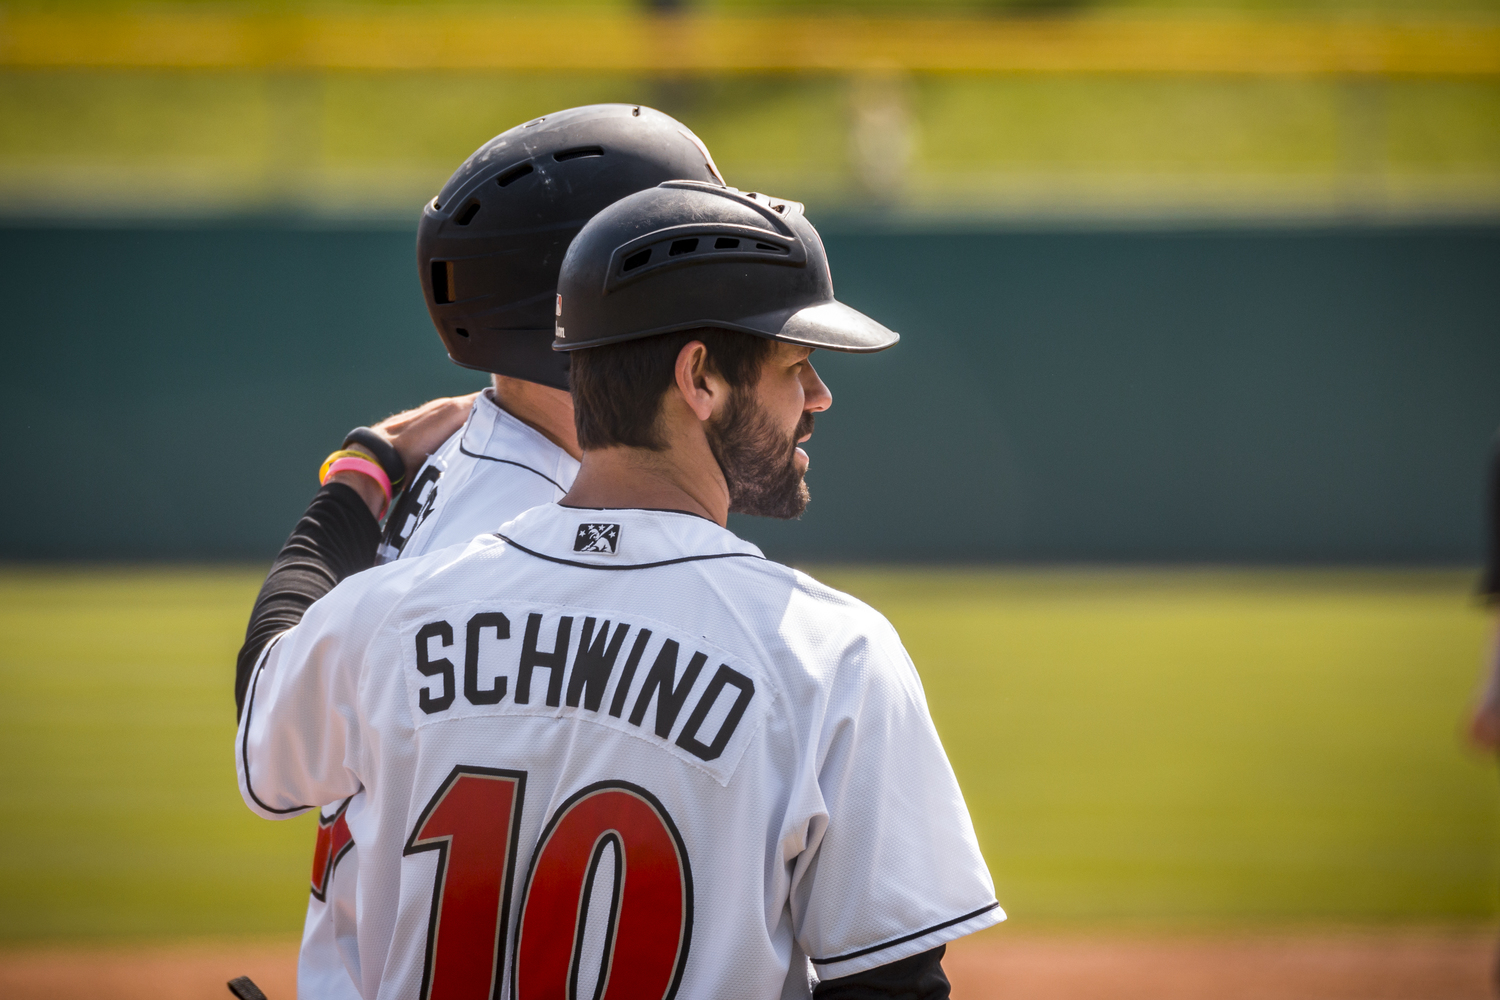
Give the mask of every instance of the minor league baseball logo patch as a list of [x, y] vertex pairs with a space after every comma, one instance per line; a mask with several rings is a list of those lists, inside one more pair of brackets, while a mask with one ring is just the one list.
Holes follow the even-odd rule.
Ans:
[[618, 551], [620, 525], [613, 523], [585, 523], [579, 525], [574, 544], [574, 551], [579, 552], [614, 555]]

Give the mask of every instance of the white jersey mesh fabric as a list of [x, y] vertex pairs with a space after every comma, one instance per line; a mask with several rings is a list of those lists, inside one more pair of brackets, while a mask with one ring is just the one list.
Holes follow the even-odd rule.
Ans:
[[[488, 388], [476, 398], [464, 426], [444, 443], [412, 477], [412, 485], [389, 516], [377, 559], [387, 562], [455, 544], [493, 530], [529, 508], [561, 499], [577, 474], [578, 462], [540, 433], [501, 408]], [[298, 965], [298, 994], [323, 1000], [359, 1000], [355, 983], [361, 978], [355, 921], [357, 885], [357, 843], [340, 852], [314, 854], [314, 884], [310, 893]], [[318, 843], [321, 852], [325, 841], [347, 835], [347, 816], [335, 831], [341, 803], [331, 803], [322, 813], [329, 826]], [[363, 806], [357, 794], [349, 805], [357, 812]]]
[[[355, 575], [338, 586], [268, 649], [252, 680], [236, 748], [242, 795], [254, 811], [274, 819], [364, 793], [345, 812], [359, 850], [356, 919], [363, 996], [416, 997], [465, 982], [502, 995], [607, 979], [632, 995], [769, 998], [782, 994], [795, 951], [806, 953], [822, 978], [847, 975], [919, 953], [1003, 919], [959, 789], [932, 724], [918, 676], [889, 623], [866, 605], [776, 563], [716, 524], [686, 514], [636, 510], [587, 511], [548, 505], [529, 511], [491, 536]], [[476, 863], [473, 843], [511, 846]]]
[[379, 562], [421, 554], [464, 541], [482, 533], [490, 532], [529, 508], [560, 499], [572, 485], [580, 464], [539, 432], [502, 409], [494, 400], [492, 388], [477, 396], [465, 425], [439, 448], [416, 473], [406, 494], [389, 518], [379, 552]]

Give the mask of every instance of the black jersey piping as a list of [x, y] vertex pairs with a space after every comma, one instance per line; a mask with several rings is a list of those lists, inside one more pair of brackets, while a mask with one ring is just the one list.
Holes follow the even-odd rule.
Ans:
[[244, 733], [241, 743], [241, 758], [244, 764], [245, 787], [254, 803], [265, 811], [273, 814], [284, 815], [314, 808], [308, 805], [302, 805], [281, 809], [270, 806], [255, 793], [251, 782], [250, 765], [248, 754], [248, 737], [258, 681], [270, 652], [285, 633], [274, 638], [267, 646], [257, 665], [245, 706]]
[[673, 508], [625, 507], [606, 507], [566, 504], [559, 501], [556, 506], [570, 510], [599, 511], [626, 510], [635, 510], [653, 513], [670, 513], [688, 516], [708, 521], [718, 526], [712, 519], [702, 514]]
[[717, 553], [687, 556], [646, 563], [605, 565], [582, 562], [549, 555], [531, 549], [496, 531], [494, 536], [526, 554], [552, 563], [596, 570], [623, 571], [655, 568], [694, 561], [699, 561], [741, 557], [765, 560], [765, 556], [754, 553], [742, 552]]
[[459, 443], [459, 450], [463, 455], [473, 458], [504, 464], [508, 464], [530, 472], [546, 480], [560, 491], [567, 492], [567, 488], [550, 477], [536, 469], [522, 463], [506, 459], [497, 458], [480, 453], [473, 452], [468, 450], [461, 439]]
[[824, 959], [810, 958], [811, 962], [816, 965], [832, 964], [857, 958], [911, 941], [981, 915], [997, 908], [1001, 905], [997, 901], [990, 904], [950, 920], [926, 928], [911, 934], [867, 948]]

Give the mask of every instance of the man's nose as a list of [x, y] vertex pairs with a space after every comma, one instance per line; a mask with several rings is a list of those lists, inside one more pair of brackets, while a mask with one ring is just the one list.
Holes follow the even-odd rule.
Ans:
[[813, 366], [809, 363], [802, 378], [805, 398], [804, 409], [810, 412], [821, 412], [830, 408], [832, 403], [831, 392], [818, 374]]

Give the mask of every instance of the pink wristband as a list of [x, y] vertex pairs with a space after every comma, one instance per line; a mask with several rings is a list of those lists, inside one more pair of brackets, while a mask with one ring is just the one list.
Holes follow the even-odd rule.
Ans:
[[334, 475], [341, 472], [352, 472], [362, 474], [374, 479], [381, 488], [388, 506], [392, 498], [392, 489], [389, 479], [383, 469], [372, 460], [362, 458], [344, 457], [338, 459], [331, 464], [323, 481], [325, 483]]

